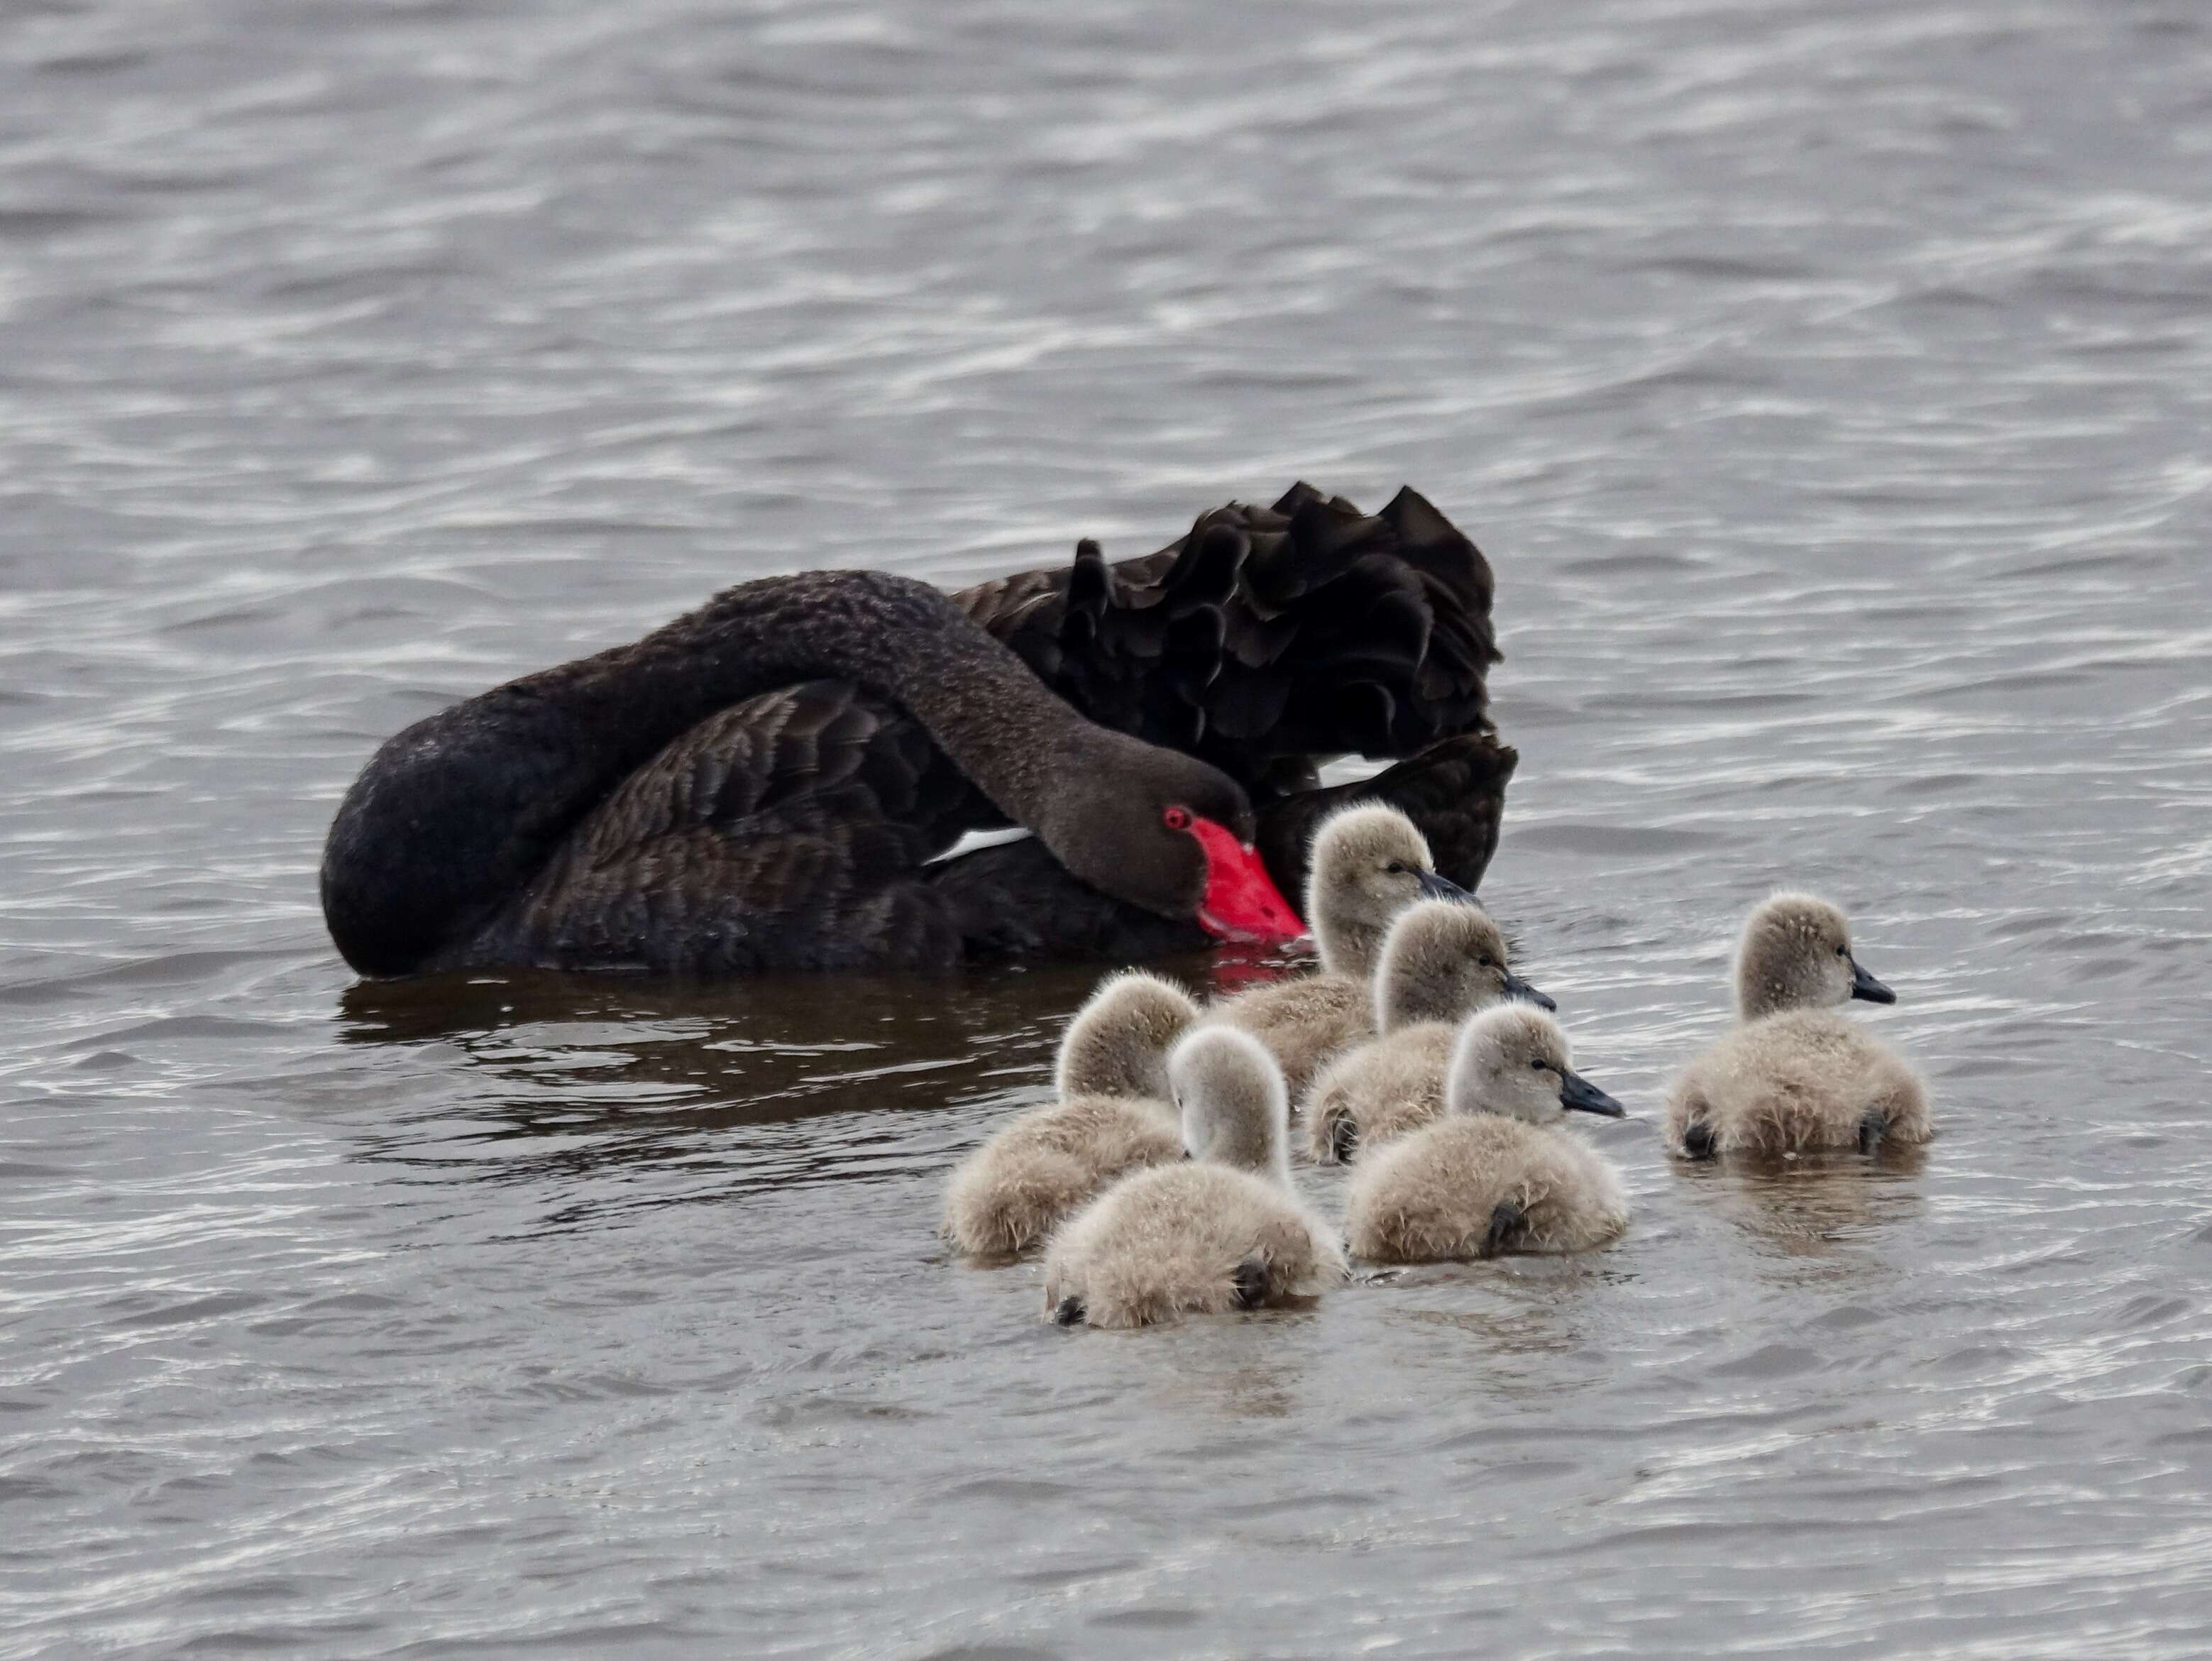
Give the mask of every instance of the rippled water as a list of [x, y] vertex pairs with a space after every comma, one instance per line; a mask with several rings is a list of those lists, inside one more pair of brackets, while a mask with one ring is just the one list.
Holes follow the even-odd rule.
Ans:
[[[0, 1105], [4, 1118], [0, 1650], [12, 1655], [1443, 1655], [2197, 1656], [2212, 1609], [2212, 1158], [2203, 1131], [2212, 963], [2212, 26], [2191, 0], [1327, 7], [140, 3], [11, 6], [0, 20]], [[1119, 1339], [1042, 1328], [1035, 1270], [956, 1268], [930, 1234], [945, 1170], [1007, 1110], [1036, 1100], [1081, 975], [719, 989], [540, 978], [355, 987], [322, 935], [312, 875], [336, 796], [384, 734], [495, 679], [637, 633], [731, 579], [811, 563], [888, 564], [951, 581], [1063, 556], [1080, 532], [1140, 552], [1226, 496], [1267, 496], [1299, 475], [1373, 503], [1410, 479], [1473, 531], [1498, 569], [1500, 722], [1525, 757], [1487, 896], [1571, 1021], [1586, 1071], [1641, 1112], [1599, 1132], [1638, 1207], [1625, 1242], [1592, 1258], [1425, 1271], [1291, 1314]], [[1727, 940], [1744, 906], [1785, 877], [1850, 904], [1865, 959], [1904, 999], [1876, 1019], [1930, 1072], [1944, 1134], [1922, 1159], [1692, 1172], [1662, 1156], [1655, 1112], [1667, 1069], [1723, 1022]]]

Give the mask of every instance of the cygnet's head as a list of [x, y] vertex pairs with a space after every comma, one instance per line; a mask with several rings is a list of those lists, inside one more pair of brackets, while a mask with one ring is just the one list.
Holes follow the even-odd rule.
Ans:
[[1853, 956], [1847, 918], [1840, 909], [1808, 893], [1778, 891], [1754, 910], [1747, 922], [1739, 944], [1735, 972], [1739, 1013], [1746, 1020], [1785, 1009], [1839, 1006], [1855, 998], [1883, 1004], [1895, 1003], [1895, 994], [1859, 965]]
[[1070, 1024], [1060, 1048], [1054, 1079], [1062, 1097], [1088, 1094], [1167, 1099], [1170, 1092], [1165, 1058], [1172, 1046], [1198, 1020], [1200, 1012], [1192, 998], [1172, 983], [1139, 970], [1113, 975], [1102, 982]]
[[1253, 1037], [1237, 1029], [1215, 1025], [1198, 1027], [1181, 1041], [1170, 1055], [1168, 1067], [1173, 1097], [1181, 1112], [1185, 1147], [1189, 1156], [1274, 1177], [1288, 1187], [1287, 1097], [1281, 1071], [1269, 1051]]
[[1420, 897], [1469, 899], [1464, 890], [1436, 873], [1429, 845], [1410, 818], [1395, 807], [1368, 802], [1341, 809], [1323, 821], [1313, 841], [1305, 908], [1325, 970], [1364, 979], [1371, 974], [1379, 946], [1393, 918]]
[[1404, 910], [1386, 934], [1376, 973], [1374, 994], [1378, 1029], [1386, 1032], [1416, 1021], [1456, 1021], [1468, 1013], [1508, 998], [1522, 999], [1545, 1010], [1557, 1007], [1553, 1001], [1510, 970], [1505, 940], [1493, 921], [1480, 908], [1468, 901], [1422, 900]]
[[1565, 1034], [1553, 1017], [1526, 1003], [1508, 1003], [1481, 1011], [1466, 1020], [1456, 1041], [1446, 1085], [1446, 1110], [1455, 1113], [1492, 1113], [1538, 1125], [1556, 1123], [1571, 1109], [1612, 1117], [1626, 1116], [1622, 1104], [1572, 1070], [1571, 1049]]

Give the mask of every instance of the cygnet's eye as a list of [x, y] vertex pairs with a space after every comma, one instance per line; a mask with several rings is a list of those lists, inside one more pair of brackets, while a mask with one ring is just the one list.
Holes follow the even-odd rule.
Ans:
[[1498, 965], [1492, 956], [1486, 955], [1479, 958], [1479, 965], [1486, 969], [1496, 969]]
[[1384, 867], [1386, 874], [1397, 875], [1407, 873], [1408, 868], [1402, 861], [1392, 861]]
[[1547, 1069], [1547, 1065], [1542, 1059], [1533, 1059], [1530, 1063], [1532, 1070], [1542, 1071]]
[[1850, 949], [1847, 943], [1836, 946], [1836, 953], [1838, 957], [1846, 958], [1850, 957]]

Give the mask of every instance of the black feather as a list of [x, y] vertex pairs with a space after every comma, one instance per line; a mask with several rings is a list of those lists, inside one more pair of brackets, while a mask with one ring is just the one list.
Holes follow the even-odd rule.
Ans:
[[1155, 553], [1107, 567], [1085, 544], [1073, 566], [987, 582], [956, 596], [979, 621], [1013, 648], [1042, 678], [1093, 719], [1158, 742], [1190, 749], [1249, 784], [1285, 757], [1355, 752], [1389, 758], [1411, 755], [1443, 738], [1488, 730], [1486, 675], [1499, 658], [1490, 615], [1493, 579], [1485, 557], [1430, 502], [1407, 489], [1376, 515], [1300, 482], [1268, 508], [1233, 502], [1200, 514], [1187, 535]]

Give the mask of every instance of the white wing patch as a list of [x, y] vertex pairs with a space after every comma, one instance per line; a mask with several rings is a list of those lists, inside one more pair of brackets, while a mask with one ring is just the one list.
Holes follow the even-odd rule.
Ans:
[[986, 849], [1004, 845], [1030, 837], [1034, 833], [1025, 827], [1012, 826], [998, 830], [971, 831], [964, 834], [946, 849], [934, 855], [924, 863], [933, 864], [946, 862]]

